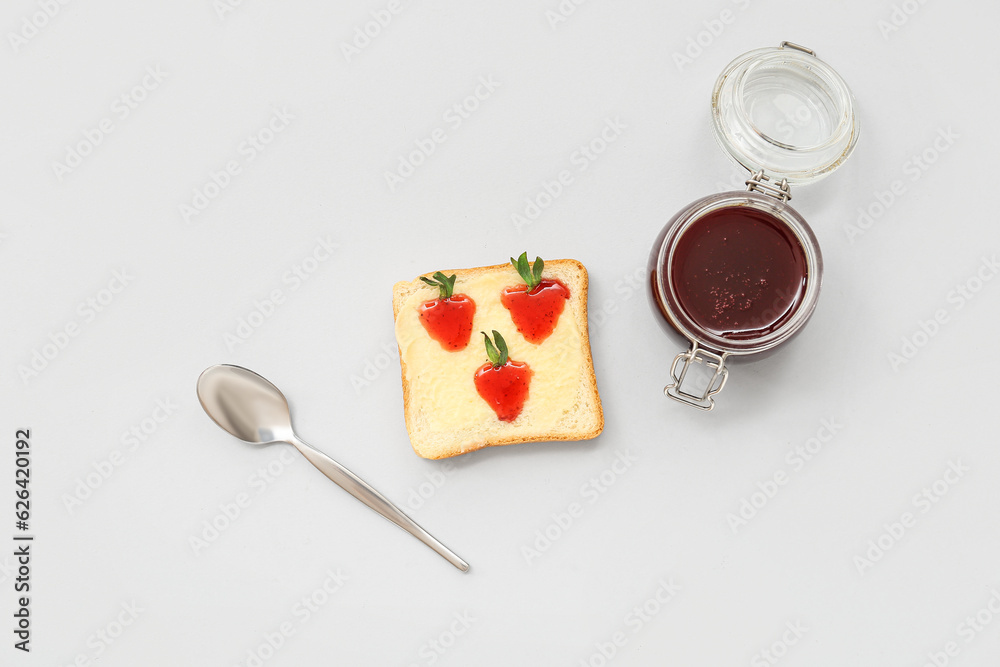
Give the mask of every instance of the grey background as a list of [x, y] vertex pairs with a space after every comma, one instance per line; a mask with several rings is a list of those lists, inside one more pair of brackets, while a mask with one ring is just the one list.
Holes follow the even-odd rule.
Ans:
[[[242, 665], [286, 622], [293, 631], [265, 665], [742, 665], [772, 664], [760, 650], [787, 665], [922, 665], [954, 641], [948, 665], [992, 665], [1000, 654], [1000, 617], [971, 634], [966, 624], [1000, 591], [995, 346], [1000, 280], [974, 282], [1000, 247], [995, 205], [996, 3], [586, 2], [553, 26], [559, 3], [408, 2], [358, 54], [341, 50], [388, 2], [283, 4], [246, 0], [230, 12], [207, 0], [179, 3], [50, 3], [16, 0], [3, 7], [0, 197], [1, 541], [12, 535], [14, 430], [30, 426], [33, 445], [33, 653], [22, 655], [5, 632], [3, 664]], [[683, 346], [660, 329], [638, 284], [652, 240], [671, 214], [690, 201], [743, 180], [710, 136], [709, 95], [716, 76], [734, 56], [787, 39], [811, 46], [853, 85], [864, 128], [856, 154], [830, 179], [796, 189], [794, 206], [812, 223], [826, 258], [825, 284], [814, 319], [798, 338], [766, 359], [736, 365], [716, 412], [704, 415], [663, 398], [669, 361]], [[390, 301], [391, 285], [428, 270], [498, 263], [524, 249], [532, 256], [579, 258], [590, 270], [593, 355], [608, 426], [595, 442], [513, 446], [476, 453], [443, 465], [413, 455], [404, 428]], [[361, 505], [300, 459], [239, 444], [205, 418], [193, 392], [199, 371], [219, 361], [247, 365], [274, 381], [290, 398], [299, 433], [382, 490], [473, 565], [466, 576]], [[391, 190], [384, 175], [438, 127], [448, 138], [410, 177]], [[574, 180], [532, 224], [517, 230], [510, 218], [564, 169]], [[231, 160], [241, 169], [200, 214], [186, 221], [180, 210]], [[584, 172], [571, 159], [611, 119], [627, 127]], [[786, 481], [747, 524], [733, 531], [730, 515], [782, 471]], [[816, 436], [825, 418], [842, 427], [799, 471], [786, 454]], [[457, 128], [444, 114], [475, 91], [481, 76], [500, 84]], [[113, 128], [70, 174], [55, 168], [105, 118]], [[284, 299], [245, 342], [226, 340], [275, 289]], [[295, 117], [251, 160], [240, 144], [267, 126], [276, 109]], [[219, 515], [244, 494], [250, 503], [203, 549], [191, 545]], [[969, 469], [934, 503], [914, 498], [945, 475], [951, 462]], [[636, 460], [600, 495], [583, 488], [625, 454]], [[36, 376], [23, 372], [69, 324], [78, 328]], [[0, 616], [13, 612], [11, 556], [0, 557]], [[897, 180], [897, 193], [864, 233], [851, 235], [862, 208], [875, 210]], [[870, 568], [857, 563], [880, 537], [892, 547]], [[338, 246], [327, 261], [307, 263], [321, 237]], [[312, 594], [326, 602], [304, 621], [295, 604]], [[551, 528], [573, 502], [583, 510], [568, 529]], [[907, 363], [892, 367], [905, 339], [922, 344]], [[330, 570], [348, 578], [334, 594], [319, 594]], [[546, 529], [559, 537], [535, 557], [526, 554]], [[908, 511], [914, 519], [898, 539], [882, 535]], [[680, 68], [674, 57], [701, 39], [701, 53]], [[296, 288], [287, 274], [303, 264], [316, 270]], [[131, 279], [119, 293], [102, 292], [122, 269]], [[655, 602], [662, 580], [679, 589], [669, 603]], [[122, 119], [121, 95], [145, 98]], [[956, 285], [982, 288], [959, 306]], [[160, 424], [157, 400], [176, 406]], [[926, 171], [911, 161], [926, 152]]]

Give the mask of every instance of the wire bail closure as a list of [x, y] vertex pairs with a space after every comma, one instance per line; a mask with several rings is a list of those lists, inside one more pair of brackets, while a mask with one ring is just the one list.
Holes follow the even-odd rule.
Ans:
[[[698, 347], [698, 342], [692, 342], [691, 349], [676, 356], [673, 361], [670, 372], [673, 382], [664, 388], [665, 395], [678, 401], [705, 411], [710, 411], [715, 407], [713, 396], [721, 391], [724, 387], [728, 377], [728, 370], [724, 365], [727, 352], [720, 355]], [[703, 364], [714, 371], [713, 376], [701, 394], [694, 394], [681, 388], [691, 363]], [[678, 364], [683, 361], [683, 366], [678, 375]]]
[[750, 178], [744, 182], [747, 187], [747, 191], [758, 192], [771, 196], [783, 202], [787, 202], [792, 198], [789, 185], [786, 179], [782, 179], [780, 182], [776, 183], [761, 170], [752, 173]]
[[811, 56], [816, 57], [815, 51], [804, 46], [788, 41], [782, 41], [778, 47], [783, 49], [788, 48], [798, 50], [807, 54]]

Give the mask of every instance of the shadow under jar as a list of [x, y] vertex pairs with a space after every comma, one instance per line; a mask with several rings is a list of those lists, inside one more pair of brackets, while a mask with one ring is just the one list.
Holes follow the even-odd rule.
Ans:
[[[713, 130], [724, 151], [750, 172], [746, 191], [725, 192], [701, 198], [674, 215], [657, 237], [648, 260], [652, 305], [668, 327], [688, 340], [691, 348], [675, 357], [670, 370], [672, 381], [665, 389], [666, 396], [704, 410], [714, 409], [714, 395], [722, 390], [728, 378], [727, 358], [767, 352], [790, 338], [806, 324], [816, 305], [822, 278], [822, 257], [816, 238], [806, 221], [789, 205], [792, 184], [803, 184], [825, 177], [846, 160], [856, 145], [859, 127], [850, 90], [838, 74], [806, 48], [784, 41], [779, 47], [754, 50], [735, 59], [717, 80], [712, 98]], [[693, 365], [701, 365], [711, 376], [699, 383], [688, 376]]]

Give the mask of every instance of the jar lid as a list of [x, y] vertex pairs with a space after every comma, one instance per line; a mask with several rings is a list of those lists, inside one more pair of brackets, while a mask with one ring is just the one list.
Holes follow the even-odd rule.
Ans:
[[752, 172], [764, 171], [764, 175], [793, 184], [810, 182], [825, 177], [847, 159], [855, 147], [860, 128], [851, 91], [840, 75], [808, 49], [788, 42], [782, 42], [780, 46], [758, 49], [745, 53], [731, 62], [716, 81], [712, 99], [713, 126], [716, 137], [725, 151], [737, 162]]

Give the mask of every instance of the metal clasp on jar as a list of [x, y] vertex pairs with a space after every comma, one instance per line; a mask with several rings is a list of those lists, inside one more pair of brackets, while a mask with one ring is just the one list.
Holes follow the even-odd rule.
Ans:
[[[723, 389], [728, 377], [728, 370], [724, 364], [728, 353], [717, 354], [699, 347], [698, 342], [693, 342], [690, 350], [679, 354], [674, 358], [670, 371], [673, 383], [664, 388], [664, 394], [674, 399], [702, 410], [709, 411], [714, 408], [714, 401], [712, 397]], [[703, 364], [714, 373], [701, 394], [692, 393], [683, 388], [684, 381], [692, 363]], [[683, 365], [678, 374], [678, 366], [682, 361]]]

